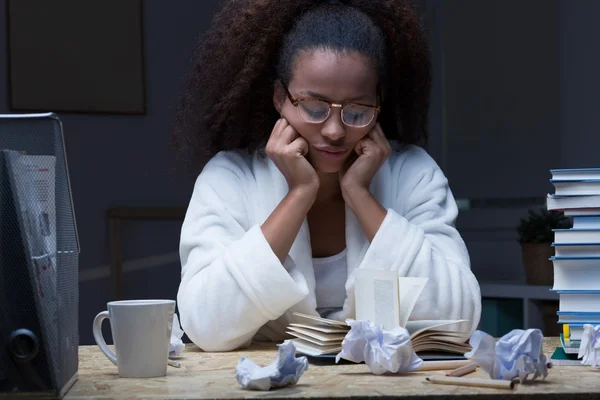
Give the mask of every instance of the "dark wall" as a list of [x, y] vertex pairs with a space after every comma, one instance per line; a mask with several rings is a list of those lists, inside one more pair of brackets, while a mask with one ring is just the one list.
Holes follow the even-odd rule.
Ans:
[[463, 209], [456, 223], [470, 251], [472, 269], [480, 281], [503, 281], [524, 284], [525, 277], [516, 227], [529, 208], [539, 208], [551, 188], [549, 169], [556, 168], [561, 163], [560, 134], [560, 56], [559, 39], [561, 34], [559, 2], [555, 0], [531, 0], [524, 2], [517, 0], [492, 1], [462, 0], [457, 8], [455, 2], [445, 2], [437, 9], [441, 14], [442, 94], [444, 109], [442, 129], [443, 165], [455, 197], [470, 200], [470, 209]]
[[[517, 2], [490, 2], [488, 9], [478, 2], [469, 2], [476, 10], [445, 9], [442, 1], [430, 0], [428, 12], [434, 24], [456, 24], [432, 27], [435, 74], [432, 117], [432, 153], [448, 171], [456, 196], [486, 195], [486, 184], [492, 196], [502, 196], [509, 183], [515, 183], [511, 194], [520, 195], [545, 195], [543, 181], [548, 167], [599, 166], [597, 149], [600, 142], [598, 108], [600, 57], [593, 50], [600, 29], [593, 18], [600, 10], [600, 3], [594, 0], [566, 1], [545, 6], [545, 1], [532, 2], [524, 8]], [[143, 14], [147, 115], [138, 116], [59, 113], [64, 128], [82, 251], [80, 259], [80, 335], [82, 344], [93, 343], [91, 328], [93, 317], [105, 308], [112, 292], [109, 276], [109, 254], [106, 209], [117, 206], [186, 206], [192, 183], [171, 171], [169, 130], [177, 94], [189, 65], [189, 58], [199, 33], [206, 29], [217, 7], [218, 0], [181, 0], [171, 3], [160, 0], [144, 0]], [[124, 225], [126, 271], [125, 296], [129, 298], [176, 297], [180, 268], [177, 250], [180, 222], [131, 222]], [[521, 281], [523, 277], [514, 230], [519, 215], [493, 211], [494, 216], [481, 234], [478, 215], [464, 213], [463, 224], [473, 231], [467, 235], [476, 273], [481, 278]], [[0, 113], [8, 112], [6, 29], [0, 29]], [[504, 39], [519, 45], [517, 64], [527, 58], [537, 62], [533, 70], [516, 68], [503, 56], [511, 52]], [[460, 66], [460, 60], [473, 60], [482, 54], [474, 77], [487, 80], [482, 86], [468, 77], [474, 76]], [[475, 186], [469, 183], [469, 174], [489, 174], [500, 187], [482, 178]], [[476, 140], [484, 144], [472, 150], [481, 164], [474, 164], [465, 152]], [[527, 43], [541, 46], [543, 61], [527, 52]], [[534, 137], [523, 141], [531, 150], [511, 152], [530, 131]], [[6, 0], [0, 0], [0, 26], [6, 26]], [[503, 160], [507, 174], [496, 170], [490, 160]], [[526, 88], [527, 99], [515, 94], [516, 82]], [[510, 21], [513, 6], [521, 12], [516, 24]], [[547, 31], [547, 36], [529, 24], [530, 19]], [[535, 77], [535, 87], [526, 85], [530, 81], [521, 70]], [[498, 230], [502, 230], [501, 238], [510, 248], [498, 246]], [[501, 111], [506, 106], [515, 113], [511, 116]], [[544, 69], [544, 63], [549, 67], [536, 76], [535, 68]], [[476, 96], [484, 96], [488, 103], [479, 103]], [[478, 11], [486, 18], [477, 22]], [[493, 81], [498, 75], [507, 82]], [[466, 90], [457, 77], [468, 83]], [[478, 36], [478, 25], [485, 33]], [[503, 220], [499, 228], [495, 220]], [[510, 146], [503, 141], [510, 137]]]
[[[63, 123], [76, 213], [81, 244], [80, 267], [80, 335], [82, 345], [94, 342], [91, 332], [93, 317], [106, 308], [112, 289], [109, 277], [109, 254], [106, 209], [118, 206], [186, 206], [191, 192], [191, 182], [172, 172], [173, 162], [170, 146], [169, 126], [174, 115], [175, 101], [199, 33], [206, 29], [216, 9], [217, 0], [178, 0], [176, 4], [159, 0], [144, 0], [143, 7], [144, 44], [146, 78], [147, 114], [139, 116], [57, 113]], [[123, 240], [125, 244], [126, 267], [133, 271], [126, 274], [125, 297], [160, 297], [175, 298], [180, 270], [177, 253], [180, 222], [131, 222], [124, 225]], [[6, 30], [0, 28], [0, 113], [9, 113], [8, 104]], [[6, 27], [6, 0], [0, 0], [0, 26]]]
[[552, 144], [561, 148], [560, 166], [573, 168], [584, 167], [600, 167], [600, 157], [596, 149], [600, 148], [600, 77], [598, 73], [600, 69], [600, 54], [595, 50], [600, 36], [600, 27], [594, 17], [600, 13], [600, 2], [592, 0], [582, 0], [578, 1], [560, 1], [560, 25], [561, 29], [560, 46], [560, 69], [561, 73], [560, 90], [561, 141]]

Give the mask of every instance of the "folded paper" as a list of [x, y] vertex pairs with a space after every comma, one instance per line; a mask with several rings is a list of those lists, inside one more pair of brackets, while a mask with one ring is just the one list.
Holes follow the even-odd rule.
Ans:
[[391, 330], [384, 330], [381, 326], [370, 321], [357, 321], [350, 319], [345, 321], [351, 328], [344, 338], [341, 351], [336, 357], [336, 363], [342, 358], [353, 362], [365, 362], [373, 374], [380, 375], [387, 372], [396, 373], [405, 373], [419, 369], [423, 362], [416, 354], [413, 349], [408, 331], [402, 327], [397, 327]]
[[236, 379], [243, 389], [252, 390], [261, 390], [266, 391], [275, 388], [296, 384], [302, 375], [308, 368], [308, 361], [306, 357], [295, 357], [296, 352], [296, 348], [291, 341], [287, 340], [282, 344], [278, 346], [278, 356], [276, 360], [268, 366], [262, 367], [258, 365], [246, 357], [242, 357], [237, 366], [236, 371]]
[[595, 368], [596, 366], [600, 365], [600, 325], [585, 324], [584, 327], [579, 350], [578, 357], [582, 359], [582, 364], [586, 365], [590, 365]]
[[184, 350], [185, 346], [182, 339], [184, 332], [180, 326], [178, 317], [176, 313], [174, 313], [171, 334], [169, 350], [169, 357], [177, 356], [181, 354]]
[[475, 331], [471, 337], [470, 342], [472, 350], [464, 355], [479, 365], [493, 379], [513, 380], [517, 378], [522, 382], [532, 374], [531, 380], [540, 377], [545, 378], [548, 373], [546, 356], [542, 352], [543, 336], [539, 329], [532, 329], [524, 330], [516, 329], [501, 337], [498, 341], [490, 335], [481, 331]]

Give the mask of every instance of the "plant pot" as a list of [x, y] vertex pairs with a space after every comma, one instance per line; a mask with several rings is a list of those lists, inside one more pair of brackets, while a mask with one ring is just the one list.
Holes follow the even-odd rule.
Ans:
[[522, 260], [525, 271], [527, 284], [534, 285], [553, 285], [553, 265], [550, 259], [554, 254], [554, 250], [550, 242], [546, 243], [521, 243], [522, 256]]

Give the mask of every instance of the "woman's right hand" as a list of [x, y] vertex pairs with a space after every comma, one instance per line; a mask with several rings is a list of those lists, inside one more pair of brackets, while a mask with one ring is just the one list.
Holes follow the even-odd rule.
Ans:
[[290, 192], [298, 190], [303, 191], [307, 191], [315, 195], [319, 187], [319, 179], [316, 171], [306, 158], [309, 150], [308, 142], [302, 137], [298, 133], [289, 123], [285, 118], [281, 118], [276, 122], [266, 146], [266, 152], [269, 157], [286, 178]]

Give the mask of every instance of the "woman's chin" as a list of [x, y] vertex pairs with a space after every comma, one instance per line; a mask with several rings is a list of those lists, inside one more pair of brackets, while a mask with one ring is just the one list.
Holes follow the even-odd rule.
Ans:
[[315, 157], [311, 159], [308, 159], [318, 173], [337, 173], [341, 170], [345, 163], [347, 156], [343, 159], [334, 160], [324, 159], [320, 157]]
[[328, 161], [330, 162], [320, 160], [318, 161], [314, 160], [317, 162], [311, 162], [311, 163], [317, 172], [326, 174], [329, 173], [337, 173], [342, 169], [343, 163], [344, 162], [334, 162]]

